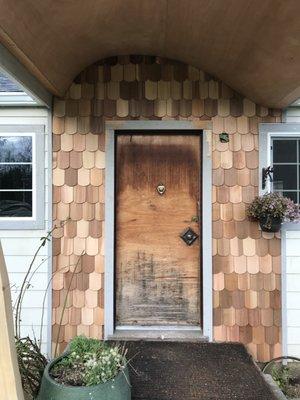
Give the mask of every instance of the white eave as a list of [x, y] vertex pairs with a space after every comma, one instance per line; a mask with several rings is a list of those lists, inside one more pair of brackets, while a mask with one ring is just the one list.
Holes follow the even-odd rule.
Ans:
[[291, 104], [290, 107], [300, 107], [300, 98], [298, 99]]
[[0, 106], [43, 106], [51, 109], [52, 105], [52, 96], [42, 85], [0, 42], [0, 72], [2, 72], [10, 79], [20, 86], [22, 91], [18, 92], [0, 92]]
[[27, 94], [24, 92], [0, 92], [0, 106], [18, 106], [16, 105], [23, 106], [34, 106], [39, 104]]

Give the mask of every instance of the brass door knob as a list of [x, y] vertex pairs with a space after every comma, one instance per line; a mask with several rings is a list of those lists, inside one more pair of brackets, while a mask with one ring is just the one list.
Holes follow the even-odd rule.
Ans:
[[157, 191], [159, 195], [163, 195], [165, 193], [166, 189], [166, 188], [163, 184], [159, 184], [156, 189], [157, 189]]

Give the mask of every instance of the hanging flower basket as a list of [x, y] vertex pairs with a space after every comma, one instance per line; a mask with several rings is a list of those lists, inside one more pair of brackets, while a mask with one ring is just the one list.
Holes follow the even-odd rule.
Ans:
[[291, 199], [284, 197], [278, 193], [268, 193], [261, 196], [257, 196], [249, 206], [247, 211], [247, 215], [250, 220], [254, 221], [258, 221], [262, 230], [266, 232], [278, 232], [281, 228], [282, 222], [298, 221], [300, 218], [299, 205], [295, 204]]
[[263, 217], [259, 220], [259, 224], [260, 226], [262, 231], [269, 232], [277, 232], [281, 229], [282, 219], [278, 218], [267, 217]]

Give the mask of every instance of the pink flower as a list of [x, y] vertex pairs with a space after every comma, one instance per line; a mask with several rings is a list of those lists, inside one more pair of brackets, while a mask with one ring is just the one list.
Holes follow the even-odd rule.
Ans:
[[261, 196], [257, 196], [248, 207], [247, 212], [248, 218], [252, 220], [261, 220], [262, 218], [275, 219], [279, 219], [283, 221], [293, 221], [300, 220], [300, 212], [299, 205], [294, 203], [291, 199], [285, 197], [280, 194], [275, 192], [276, 193], [268, 193]]

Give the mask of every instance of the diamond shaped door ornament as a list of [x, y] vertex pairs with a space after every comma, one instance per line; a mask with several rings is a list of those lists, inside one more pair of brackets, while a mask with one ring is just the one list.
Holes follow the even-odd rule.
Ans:
[[180, 236], [183, 241], [189, 246], [191, 246], [194, 242], [194, 241], [200, 236], [191, 229], [193, 228], [188, 227]]

